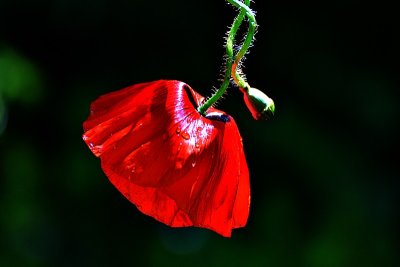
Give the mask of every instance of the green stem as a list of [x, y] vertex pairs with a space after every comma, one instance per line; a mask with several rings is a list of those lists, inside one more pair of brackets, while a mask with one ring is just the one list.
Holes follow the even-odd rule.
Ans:
[[[235, 80], [239, 77], [238, 81], [243, 80], [237, 72], [237, 65], [245, 54], [250, 46], [255, 32], [256, 24], [254, 14], [248, 6], [250, 4], [250, 0], [244, 0], [245, 4], [237, 0], [226, 0], [231, 4], [241, 9], [240, 13], [235, 19], [229, 32], [228, 37], [226, 43], [226, 52], [227, 56], [226, 63], [226, 71], [223, 82], [221, 86], [205, 103], [198, 107], [198, 110], [200, 114], [204, 115], [208, 108], [210, 108], [225, 92], [228, 87], [230, 82], [231, 76], [234, 77], [235, 82], [239, 85], [239, 83]], [[237, 32], [246, 14], [250, 21], [248, 32], [245, 40], [241, 48], [234, 59], [233, 54], [233, 43]], [[235, 72], [232, 76], [232, 69]]]
[[240, 2], [235, 4], [238, 7], [242, 9], [242, 11], [245, 11], [249, 21], [248, 31], [245, 39], [238, 53], [236, 54], [234, 62], [232, 66], [232, 73], [233, 73], [232, 77], [239, 88], [244, 89], [245, 89], [249, 86], [243, 77], [239, 74], [237, 69], [242, 59], [247, 52], [253, 41], [253, 40], [257, 26], [256, 19], [255, 21], [255, 16], [251, 9], [248, 7], [250, 3], [250, 0], [244, 0], [245, 4], [244, 4]]

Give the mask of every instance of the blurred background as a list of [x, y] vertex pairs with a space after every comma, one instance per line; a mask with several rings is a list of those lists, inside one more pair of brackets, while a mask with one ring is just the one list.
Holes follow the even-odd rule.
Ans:
[[304, 266], [308, 267], [377, 266], [400, 266], [397, 244], [399, 235], [399, 170], [398, 166], [399, 108], [399, 55], [398, 12], [383, 2], [347, 1], [275, 1], [257, 0], [253, 4], [260, 25], [255, 44], [245, 63], [245, 72], [251, 85], [262, 90], [275, 100], [277, 112], [273, 121], [255, 122], [243, 104], [241, 93], [233, 87], [218, 107], [234, 117], [240, 129], [251, 174], [252, 202], [249, 222], [245, 228], [234, 231], [230, 240], [204, 229], [171, 229], [140, 213], [109, 182], [100, 167], [100, 161], [94, 157], [82, 140], [82, 123], [88, 116], [90, 102], [102, 94], [136, 83], [161, 79], [183, 80], [204, 95], [210, 95], [211, 89], [219, 86], [223, 61], [225, 33], [237, 12], [223, 1], [47, 0], [0, 0], [0, 266]]

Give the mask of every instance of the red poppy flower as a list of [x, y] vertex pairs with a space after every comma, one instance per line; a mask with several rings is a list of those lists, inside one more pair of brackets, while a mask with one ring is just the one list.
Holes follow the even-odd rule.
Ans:
[[197, 226], [210, 229], [224, 236], [229, 237], [233, 228], [243, 227], [246, 223], [249, 211], [250, 198], [249, 175], [240, 135], [234, 119], [223, 112], [213, 108], [208, 109], [204, 117], [196, 109], [205, 99], [184, 82], [161, 80], [134, 85], [121, 90], [103, 95], [92, 103], [90, 116], [84, 123], [84, 131], [83, 138], [93, 153], [100, 158], [102, 168], [115, 187], [141, 211], [163, 223], [173, 227]]

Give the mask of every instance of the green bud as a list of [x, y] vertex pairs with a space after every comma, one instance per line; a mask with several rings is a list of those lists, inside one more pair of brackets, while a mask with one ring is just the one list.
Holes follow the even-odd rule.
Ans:
[[248, 108], [252, 115], [255, 120], [266, 120], [271, 118], [274, 115], [275, 109], [274, 101], [261, 91], [255, 88], [248, 87], [247, 90], [243, 90], [244, 92], [244, 100]]

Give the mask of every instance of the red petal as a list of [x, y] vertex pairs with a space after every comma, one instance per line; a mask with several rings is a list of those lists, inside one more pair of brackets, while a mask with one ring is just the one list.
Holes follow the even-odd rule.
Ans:
[[91, 115], [84, 124], [84, 132], [83, 138], [95, 155], [100, 157], [103, 170], [117, 189], [144, 213], [172, 227], [195, 226], [211, 229], [225, 236], [230, 236], [232, 229], [245, 226], [248, 217], [250, 198], [249, 176], [240, 135], [233, 118], [220, 111], [211, 108], [205, 118], [197, 112], [196, 107], [204, 98], [184, 83], [176, 81], [157, 81], [132, 86], [100, 97], [91, 106]]

